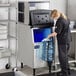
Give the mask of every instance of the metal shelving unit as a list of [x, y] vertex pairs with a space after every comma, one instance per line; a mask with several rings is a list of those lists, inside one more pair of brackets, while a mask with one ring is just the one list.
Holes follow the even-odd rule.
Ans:
[[5, 66], [6, 69], [9, 69], [11, 64], [10, 62], [10, 58], [12, 54], [11, 55], [10, 42], [10, 38], [9, 34], [10, 30], [9, 31], [10, 23], [10, 5], [11, 7], [9, 0], [7, 0], [7, 3], [3, 3], [2, 1], [4, 0], [0, 1], [1, 3], [0, 4], [0, 8], [3, 9], [3, 8], [8, 9], [4, 12], [7, 12], [8, 16], [7, 17], [9, 18], [5, 19], [0, 19], [0, 41], [5, 41], [4, 45], [5, 44], [8, 46], [0, 46], [0, 58], [8, 58], [8, 62]]
[[1, 8], [5, 7], [9, 7], [10, 6], [9, 2], [8, 4], [0, 4], [0, 7], [3, 7]]

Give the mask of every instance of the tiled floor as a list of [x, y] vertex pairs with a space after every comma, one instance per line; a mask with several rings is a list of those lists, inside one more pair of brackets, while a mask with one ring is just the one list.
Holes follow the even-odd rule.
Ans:
[[[25, 66], [23, 67], [25, 68], [20, 69], [22, 68], [17, 68], [18, 70], [25, 74], [25, 76], [33, 76], [33, 69], [29, 67]], [[39, 68], [41, 69], [36, 69], [36, 75], [43, 74], [44, 73], [48, 73], [48, 68]], [[0, 70], [0, 73], [11, 72], [13, 70], [11, 69], [6, 69], [8, 70], [4, 69], [2, 70]]]
[[0, 73], [11, 72], [13, 70], [11, 69], [6, 69], [8, 70], [4, 69], [2, 69], [1, 68]]
[[[27, 76], [33, 76], [33, 69], [29, 67], [25, 66], [24, 67], [24, 68], [20, 70]], [[36, 75], [45, 74], [49, 73], [49, 72], [48, 68], [38, 68], [40, 69], [36, 69]], [[59, 69], [55, 71], [51, 71], [54, 72], [59, 72], [60, 70]], [[76, 67], [72, 67], [70, 68], [76, 70]]]
[[[21, 72], [25, 73], [25, 75], [29, 76], [33, 76], [33, 69], [29, 67], [25, 66], [24, 67], [24, 68], [19, 71], [23, 71]], [[47, 74], [49, 73], [48, 67], [44, 67], [46, 68], [40, 68], [36, 69], [36, 73], [35, 71], [36, 75]], [[59, 71], [58, 69], [57, 72]], [[54, 72], [53, 70], [52, 72]]]
[[33, 73], [32, 69], [26, 66], [27, 67], [25, 67], [22, 69], [19, 70], [21, 71], [27, 76], [32, 76], [32, 71]]
[[[33, 76], [33, 69], [29, 67], [25, 66], [23, 67], [25, 68], [20, 69], [19, 67], [18, 70], [20, 70], [23, 74], [24, 72], [25, 76]], [[49, 73], [49, 72], [48, 68], [38, 68], [40, 69], [36, 69], [36, 75], [45, 74]], [[0, 73], [7, 72], [9, 72], [13, 70], [11, 69], [5, 70], [4, 68], [4, 70], [0, 70]], [[71, 68], [75, 70], [76, 70], [76, 66], [75, 68]]]

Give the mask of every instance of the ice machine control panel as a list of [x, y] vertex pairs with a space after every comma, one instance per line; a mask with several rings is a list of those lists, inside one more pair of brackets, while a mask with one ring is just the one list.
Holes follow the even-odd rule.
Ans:
[[40, 26], [44, 27], [47, 26], [45, 27], [49, 26], [52, 27], [54, 23], [53, 19], [50, 17], [50, 12], [52, 11], [48, 10], [32, 10], [34, 11], [30, 11], [30, 25], [35, 27], [39, 27]]

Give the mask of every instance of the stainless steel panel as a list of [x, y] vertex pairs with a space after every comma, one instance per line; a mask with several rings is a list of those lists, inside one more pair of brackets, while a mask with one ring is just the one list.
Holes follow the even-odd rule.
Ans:
[[75, 33], [72, 33], [72, 39], [70, 47], [69, 53], [68, 53], [71, 58], [75, 58]]
[[71, 1], [73, 0], [68, 0], [68, 9], [67, 7], [68, 13], [68, 17], [72, 20], [76, 20], [76, 10], [75, 12], [76, 4], [76, 0]]

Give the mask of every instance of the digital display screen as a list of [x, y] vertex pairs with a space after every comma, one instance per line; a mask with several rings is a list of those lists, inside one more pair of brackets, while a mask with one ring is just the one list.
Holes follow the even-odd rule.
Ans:
[[48, 35], [52, 33], [52, 29], [50, 28], [44, 28], [42, 29], [33, 29], [34, 41], [35, 42], [42, 42], [43, 39], [48, 37]]

